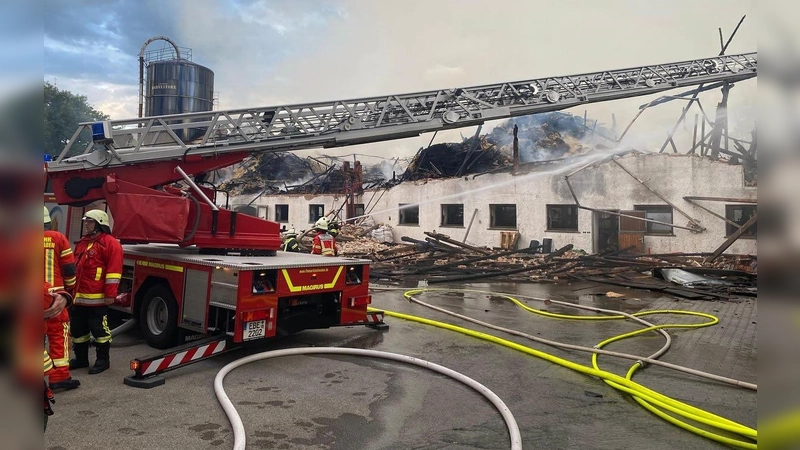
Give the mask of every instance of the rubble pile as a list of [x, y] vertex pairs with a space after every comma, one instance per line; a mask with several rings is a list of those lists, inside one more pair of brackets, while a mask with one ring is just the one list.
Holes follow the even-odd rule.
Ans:
[[728, 299], [735, 296], [757, 296], [756, 256], [726, 255], [708, 261], [709, 254], [677, 254], [647, 255], [633, 254], [622, 251], [596, 255], [592, 255], [568, 245], [547, 254], [541, 253], [541, 246], [523, 249], [508, 249], [475, 247], [435, 232], [427, 232], [425, 241], [402, 236], [403, 244], [383, 245], [362, 237], [341, 254], [346, 255], [350, 252], [373, 260], [371, 271], [371, 279], [396, 280], [412, 278], [425, 279], [429, 284], [498, 278], [507, 281], [532, 281], [545, 282], [563, 280], [575, 280], [631, 288], [647, 289], [689, 299]]
[[232, 195], [241, 195], [256, 194], [266, 190], [267, 193], [276, 193], [285, 189], [286, 185], [313, 177], [316, 172], [323, 171], [328, 168], [312, 160], [301, 158], [291, 153], [285, 152], [269, 152], [256, 155], [235, 167], [227, 180], [220, 184], [220, 189], [228, 192]]

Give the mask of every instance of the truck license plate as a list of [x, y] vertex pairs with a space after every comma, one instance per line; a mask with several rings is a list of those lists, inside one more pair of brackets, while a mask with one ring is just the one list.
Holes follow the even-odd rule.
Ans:
[[262, 320], [258, 321], [244, 322], [243, 340], [249, 340], [253, 339], [262, 338], [265, 336], [266, 320]]

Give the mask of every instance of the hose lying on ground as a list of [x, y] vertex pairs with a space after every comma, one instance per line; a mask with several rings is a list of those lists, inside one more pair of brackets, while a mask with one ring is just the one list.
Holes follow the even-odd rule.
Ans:
[[288, 356], [316, 354], [333, 354], [381, 358], [414, 365], [428, 369], [450, 377], [472, 388], [488, 399], [498, 410], [502, 416], [508, 429], [512, 450], [522, 450], [521, 435], [517, 424], [510, 410], [500, 398], [485, 386], [470, 378], [451, 369], [423, 360], [409, 356], [373, 350], [332, 347], [316, 347], [312, 348], [299, 348], [264, 352], [248, 356], [232, 362], [221, 369], [215, 377], [214, 390], [218, 400], [226, 414], [231, 424], [234, 436], [234, 450], [245, 450], [246, 436], [243, 424], [233, 404], [225, 392], [223, 385], [224, 378], [233, 370], [243, 365], [266, 359]]
[[[743, 448], [756, 449], [757, 430], [670, 398], [632, 381], [632, 375], [642, 364], [637, 362], [624, 377], [599, 369], [596, 362], [596, 351], [593, 357], [593, 366], [589, 367], [572, 362], [541, 351], [494, 336], [454, 325], [407, 314], [384, 310], [386, 315], [451, 330], [495, 343], [538, 357], [584, 374], [600, 378], [616, 389], [629, 394], [639, 403], [650, 411], [673, 424], [699, 435], [725, 444]], [[634, 315], [616, 312], [617, 316], [572, 316], [552, 313], [527, 307], [510, 295], [474, 290], [436, 289], [436, 291], [470, 292], [496, 296], [502, 295], [530, 312], [553, 317], [586, 320], [603, 320], [629, 318], [645, 323], [649, 327], [609, 339], [597, 345], [598, 349], [606, 344], [647, 332], [672, 327], [694, 327], [709, 326], [717, 323], [718, 319], [712, 315], [688, 311], [677, 311], [677, 313], [699, 315], [713, 320], [699, 324], [685, 324], [653, 325], [635, 316], [655, 313], [653, 312], [641, 312]], [[658, 409], [662, 408], [682, 417], [728, 432], [734, 433], [753, 441], [729, 437], [699, 428], [682, 421]], [[433, 289], [417, 289], [405, 292], [404, 296], [409, 299], [415, 294], [435, 290]], [[551, 301], [551, 302], [573, 307], [582, 307], [571, 303]], [[584, 307], [599, 312], [610, 312], [599, 308]], [[676, 313], [676, 311], [660, 311], [657, 313]], [[756, 385], [746, 386], [755, 390]], [[655, 355], [663, 353], [663, 349]]]

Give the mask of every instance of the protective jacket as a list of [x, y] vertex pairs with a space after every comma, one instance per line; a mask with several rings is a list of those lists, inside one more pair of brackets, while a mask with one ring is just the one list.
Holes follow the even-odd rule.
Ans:
[[123, 251], [119, 242], [112, 235], [105, 233], [99, 233], [96, 237], [84, 236], [78, 243], [75, 250], [76, 262], [76, 282], [74, 290], [74, 304], [84, 306], [105, 306], [104, 298], [116, 298], [122, 271], [123, 261]]
[[321, 231], [313, 237], [313, 243], [311, 253], [326, 256], [335, 256], [338, 252], [336, 246], [335, 238], [326, 232]]
[[297, 239], [294, 237], [290, 237], [285, 240], [282, 249], [285, 252], [299, 252], [300, 248]]
[[75, 260], [74, 255], [67, 238], [60, 232], [53, 230], [46, 230], [44, 233], [44, 269], [45, 281], [49, 283], [53, 288], [60, 289], [71, 289], [74, 285], [76, 280], [75, 275]]

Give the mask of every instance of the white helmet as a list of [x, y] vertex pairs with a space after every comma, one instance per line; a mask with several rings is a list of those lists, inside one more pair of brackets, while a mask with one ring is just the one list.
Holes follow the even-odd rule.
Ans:
[[44, 207], [44, 224], [52, 223], [51, 222], [51, 218], [49, 209], [45, 206]]
[[107, 233], [111, 233], [111, 228], [108, 215], [107, 213], [103, 211], [98, 209], [94, 209], [86, 212], [82, 219], [83, 220], [92, 220], [96, 221], [103, 231]]
[[315, 224], [315, 228], [321, 230], [328, 231], [328, 220], [323, 217], [318, 220], [317, 220]]
[[285, 236], [288, 237], [296, 237], [298, 233], [297, 232], [294, 228], [292, 228], [285, 232]]

